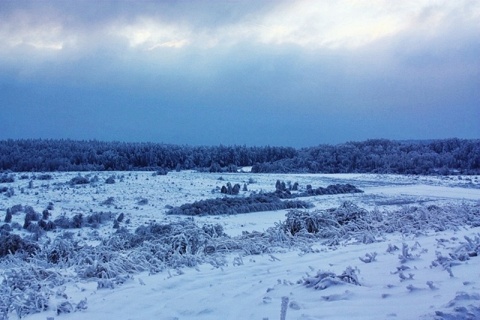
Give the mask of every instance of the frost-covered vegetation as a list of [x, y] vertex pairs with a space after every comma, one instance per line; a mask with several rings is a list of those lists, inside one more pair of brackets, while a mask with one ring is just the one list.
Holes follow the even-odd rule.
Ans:
[[296, 156], [257, 164], [253, 166], [252, 172], [275, 173], [298, 172], [323, 173], [347, 173], [358, 172], [381, 173], [410, 174], [453, 174], [457, 173], [472, 174], [478, 174], [480, 169], [480, 140], [469, 140], [449, 139], [447, 140], [437, 140], [421, 142], [404, 142], [385, 140], [370, 140], [362, 142], [351, 142], [335, 146], [325, 145], [300, 150]]
[[429, 231], [455, 230], [463, 226], [480, 227], [480, 206], [447, 206], [443, 207], [433, 206], [422, 207], [412, 206], [390, 212], [384, 212], [376, 210], [368, 211], [348, 202], [337, 208], [310, 212], [306, 211], [294, 210], [289, 212], [285, 221], [281, 225], [286, 233], [293, 235], [302, 234], [308, 234], [318, 238], [327, 239], [333, 243], [338, 243], [343, 240], [355, 238], [364, 243], [372, 242], [386, 233], [400, 232], [404, 234], [413, 234], [417, 235]]
[[274, 194], [276, 196], [283, 199], [289, 199], [291, 198], [306, 197], [324, 195], [347, 194], [360, 193], [364, 192], [351, 184], [340, 184], [330, 185], [325, 188], [322, 187], [314, 188], [310, 185], [306, 185], [305, 189], [299, 192], [293, 192], [294, 190], [298, 191], [298, 183], [291, 186], [288, 189], [283, 181], [277, 180], [276, 187]]
[[[221, 225], [204, 224], [200, 226], [190, 219], [169, 223], [152, 223], [136, 228], [133, 232], [124, 227], [119, 229], [111, 236], [105, 238], [99, 237], [99, 245], [93, 246], [69, 233], [61, 232], [53, 241], [13, 234], [3, 228], [0, 237], [0, 265], [4, 271], [1, 285], [2, 301], [0, 312], [4, 318], [14, 312], [20, 317], [56, 307], [58, 314], [87, 309], [86, 301], [72, 301], [66, 296], [62, 296], [61, 285], [73, 279], [98, 281], [98, 289], [115, 287], [131, 280], [132, 275], [145, 271], [153, 274], [169, 268], [193, 267], [205, 262], [217, 267], [225, 265], [224, 253], [239, 252], [243, 255], [271, 254], [288, 248], [297, 247], [306, 252], [312, 251], [311, 246], [320, 240], [327, 245], [336, 245], [353, 240], [363, 243], [374, 243], [386, 233], [418, 234], [436, 230], [457, 229], [463, 226], [480, 226], [480, 205], [412, 207], [392, 212], [369, 211], [361, 208], [352, 203], [345, 203], [338, 208], [309, 211], [296, 209], [288, 212], [285, 219], [262, 232], [246, 232], [236, 237], [228, 236]], [[345, 282], [354, 285], [361, 285], [354, 269], [349, 268], [339, 275], [330, 272], [320, 272], [315, 276], [304, 280], [305, 286], [323, 290], [330, 286]], [[432, 265], [447, 269], [456, 263], [461, 263], [480, 254], [480, 237], [467, 238], [467, 243], [448, 257], [438, 256]], [[403, 251], [403, 262], [414, 258], [404, 246]], [[80, 228], [85, 227], [81, 222], [73, 225], [69, 222], [68, 227]], [[70, 270], [68, 274], [58, 270]], [[51, 303], [54, 296], [56, 304]], [[367, 262], [375, 261], [371, 258]]]
[[293, 200], [281, 201], [281, 199], [273, 194], [253, 194], [247, 197], [235, 198], [230, 197], [202, 200], [190, 204], [186, 204], [170, 209], [167, 214], [189, 215], [193, 216], [198, 215], [212, 215], [233, 214], [257, 212], [298, 208], [310, 208], [312, 205], [304, 201]]
[[[447, 139], [448, 140], [412, 141], [369, 140], [362, 142], [352, 142], [336, 145], [327, 145], [298, 149], [287, 147], [257, 147], [235, 146], [197, 147], [147, 143], [134, 143], [58, 140], [0, 140], [0, 171], [88, 171], [111, 170], [156, 170], [160, 172], [171, 170], [193, 169], [211, 172], [237, 172], [240, 167], [253, 166], [253, 172], [266, 173], [306, 172], [311, 173], [351, 173], [355, 172], [409, 174], [480, 174], [480, 140], [472, 140]], [[11, 178], [7, 175], [1, 175], [0, 181], [8, 182]]]
[[[312, 204], [304, 201], [296, 200], [280, 200], [287, 199], [312, 196], [316, 195], [356, 193], [362, 192], [361, 190], [349, 184], [341, 185], [331, 185], [325, 188], [320, 187], [315, 189], [308, 185], [305, 192], [293, 193], [285, 187], [285, 183], [278, 181], [275, 192], [257, 194], [253, 193], [246, 197], [228, 197], [203, 200], [181, 205], [181, 206], [170, 209], [166, 214], [192, 215], [190, 216], [201, 215], [210, 215], [233, 214], [257, 212], [277, 210], [301, 208], [311, 208]], [[226, 188], [226, 193], [223, 186], [221, 192], [228, 194], [238, 194], [241, 185], [236, 184], [238, 191], [234, 192], [227, 192], [234, 189], [229, 182], [230, 188]]]

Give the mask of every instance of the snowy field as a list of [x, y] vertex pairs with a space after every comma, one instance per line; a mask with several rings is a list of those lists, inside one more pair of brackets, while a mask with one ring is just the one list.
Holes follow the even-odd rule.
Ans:
[[[34, 179], [34, 173], [15, 173], [15, 182], [0, 184], [10, 190], [0, 195], [0, 213], [16, 205], [29, 206], [41, 214], [48, 206], [51, 221], [63, 215], [70, 218], [81, 213], [85, 215], [109, 211], [114, 218], [98, 226], [48, 231], [37, 240], [41, 247], [48, 247], [58, 237], [74, 239], [78, 247], [95, 247], [113, 237], [118, 229], [113, 228], [114, 221], [121, 213], [125, 214], [119, 228], [133, 232], [140, 226], [186, 222], [200, 226], [217, 224], [223, 227], [226, 241], [231, 244], [239, 239], [263, 239], [286, 219], [287, 210], [248, 213], [244, 214], [189, 217], [165, 214], [169, 208], [196, 201], [221, 197], [220, 188], [227, 183], [245, 185], [247, 190], [234, 197], [245, 197], [252, 193], [273, 192], [277, 180], [292, 184], [297, 182], [300, 189], [350, 183], [365, 192], [361, 193], [314, 196], [300, 199], [314, 204], [313, 208], [299, 210], [312, 213], [351, 204], [379, 218], [396, 212], [396, 216], [422, 217], [415, 229], [409, 229], [410, 224], [416, 226], [417, 221], [392, 223], [392, 230], [379, 234], [375, 225], [363, 239], [350, 232], [333, 241], [308, 235], [302, 240], [288, 241], [289, 245], [271, 242], [256, 254], [240, 246], [192, 257], [190, 266], [167, 267], [154, 270], [135, 269], [118, 276], [115, 281], [82, 276], [85, 266], [65, 263], [48, 264], [31, 259], [28, 263], [38, 270], [42, 268], [56, 276], [42, 278], [37, 290], [47, 292], [48, 301], [40, 303], [42, 312], [24, 315], [24, 319], [320, 319], [480, 319], [480, 197], [480, 176], [457, 176], [437, 177], [360, 174], [301, 174], [205, 173], [182, 171], [159, 175], [148, 172], [101, 172], [81, 173], [92, 182], [82, 185], [68, 184], [79, 173], [51, 173], [53, 179], [45, 180]], [[23, 297], [18, 288], [3, 286], [2, 303], [17, 306], [8, 310], [7, 319], [16, 319], [21, 312], [14, 299]], [[28, 266], [14, 259], [1, 258], [0, 273], [5, 284], [12, 272], [19, 274]], [[20, 212], [13, 215], [10, 225], [23, 225], [25, 215]], [[13, 228], [13, 233], [31, 238], [30, 232]], [[119, 253], [127, 257], [132, 253], [126, 250]], [[104, 183], [108, 177], [113, 177], [114, 183]], [[249, 247], [256, 245], [256, 240], [250, 240]], [[7, 293], [14, 300], [6, 301]], [[102, 263], [94, 260], [91, 265]]]

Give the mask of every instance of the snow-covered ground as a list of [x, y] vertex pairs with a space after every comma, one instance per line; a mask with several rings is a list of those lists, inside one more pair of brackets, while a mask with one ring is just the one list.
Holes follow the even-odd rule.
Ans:
[[[328, 246], [318, 242], [308, 251], [294, 246], [259, 255], [245, 255], [241, 250], [224, 253], [224, 264], [204, 263], [196, 266], [162, 270], [156, 273], [141, 272], [132, 274], [124, 283], [110, 288], [100, 288], [97, 281], [74, 278], [52, 290], [63, 293], [51, 297], [46, 311], [29, 315], [25, 319], [151, 319], [478, 319], [480, 315], [480, 258], [472, 253], [479, 252], [480, 227], [459, 226], [454, 230], [426, 230], [415, 234], [387, 233], [366, 244], [351, 240]], [[15, 174], [15, 182], [0, 184], [14, 190], [11, 196], [1, 195], [0, 212], [19, 204], [32, 206], [39, 213], [50, 205], [53, 220], [63, 214], [70, 217], [78, 213], [111, 212], [117, 217], [122, 212], [130, 223], [122, 225], [132, 231], [153, 221], [164, 223], [180, 221], [191, 217], [165, 215], [168, 208], [200, 200], [221, 197], [220, 188], [228, 182], [247, 186], [248, 191], [240, 191], [240, 197], [255, 192], [274, 192], [276, 180], [298, 184], [303, 189], [309, 184], [315, 188], [336, 184], [351, 183], [365, 193], [316, 196], [302, 199], [315, 205], [310, 211], [339, 207], [345, 201], [370, 211], [393, 211], [412, 206], [480, 206], [480, 178], [476, 176], [431, 177], [365, 174], [297, 174], [205, 173], [182, 171], [155, 176], [150, 172], [95, 172], [81, 174], [97, 181], [86, 185], [71, 186], [67, 183], [79, 173], [52, 173], [52, 180], [32, 180], [33, 173]], [[221, 224], [227, 235], [234, 237], [246, 232], [263, 232], [285, 218], [287, 210], [242, 214], [193, 217], [195, 224]], [[75, 237], [93, 244], [117, 231], [108, 223], [95, 230], [90, 228], [74, 229]], [[66, 298], [76, 303], [86, 299], [87, 309], [57, 315], [56, 300], [60, 303]], [[345, 272], [356, 277], [353, 284], [340, 280]], [[44, 239], [54, 239], [62, 231], [49, 231]], [[23, 224], [24, 215], [14, 215], [12, 222]], [[467, 258], [460, 259], [454, 254], [465, 251], [472, 254]], [[115, 184], [106, 184], [105, 179], [114, 176]], [[15, 319], [17, 314], [11, 311], [8, 317]]]

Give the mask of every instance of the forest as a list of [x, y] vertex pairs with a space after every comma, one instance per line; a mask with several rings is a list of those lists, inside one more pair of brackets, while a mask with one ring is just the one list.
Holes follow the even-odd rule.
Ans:
[[162, 172], [191, 169], [210, 172], [236, 172], [242, 167], [251, 166], [254, 173], [375, 173], [445, 175], [450, 174], [480, 174], [480, 140], [469, 140], [453, 138], [440, 140], [400, 141], [377, 139], [358, 142], [351, 142], [335, 145], [321, 145], [313, 147], [301, 148], [270, 146], [254, 147], [240, 146], [196, 146], [150, 143], [105, 142], [93, 140], [87, 141], [40, 139], [0, 140], [0, 172], [44, 172], [67, 171], [105, 171], [146, 170]]

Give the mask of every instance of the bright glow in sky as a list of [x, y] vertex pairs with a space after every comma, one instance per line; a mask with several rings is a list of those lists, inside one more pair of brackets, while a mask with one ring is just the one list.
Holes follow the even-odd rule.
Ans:
[[2, 127], [0, 138], [62, 138], [161, 142], [185, 144], [311, 145], [377, 138], [404, 139], [459, 138], [480, 138], [480, 2], [474, 0], [440, 1], [338, 0], [252, 1], [100, 1], [6, 1], [0, 1], [0, 116]]

